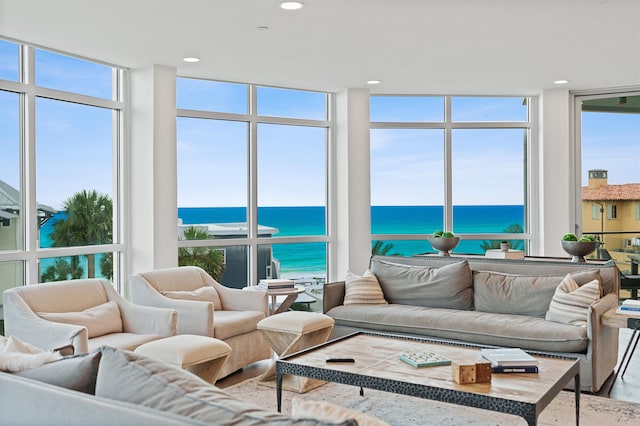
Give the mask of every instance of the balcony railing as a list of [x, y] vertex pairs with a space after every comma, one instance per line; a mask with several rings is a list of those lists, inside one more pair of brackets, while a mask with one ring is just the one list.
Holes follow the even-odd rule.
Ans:
[[638, 263], [640, 262], [640, 231], [607, 231], [605, 232], [584, 232], [583, 235], [592, 235], [596, 237], [600, 243], [600, 249], [591, 256], [597, 258], [603, 258], [601, 249], [605, 249], [623, 272], [628, 273], [633, 273], [637, 274]]

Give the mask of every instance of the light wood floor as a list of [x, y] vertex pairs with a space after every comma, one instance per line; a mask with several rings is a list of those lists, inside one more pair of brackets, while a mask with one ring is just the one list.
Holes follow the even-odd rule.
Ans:
[[[609, 379], [597, 394], [597, 395], [614, 399], [640, 403], [640, 347], [631, 359], [623, 380], [619, 375], [614, 384], [612, 375]], [[271, 360], [263, 360], [246, 367], [242, 370], [224, 378], [216, 383], [216, 386], [223, 388], [229, 387], [258, 376], [264, 372], [270, 365]], [[626, 348], [628, 342], [631, 337], [632, 331], [627, 329], [620, 329], [619, 350], [619, 359], [621, 359]], [[610, 395], [607, 395], [610, 388], [611, 390]]]

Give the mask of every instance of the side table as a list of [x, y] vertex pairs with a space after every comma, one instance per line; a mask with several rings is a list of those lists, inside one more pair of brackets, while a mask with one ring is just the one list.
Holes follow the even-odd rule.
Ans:
[[[265, 291], [270, 296], [271, 302], [269, 308], [269, 315], [272, 315], [288, 311], [299, 295], [305, 292], [305, 287], [301, 285], [296, 285], [295, 287], [291, 288], [267, 290], [256, 286], [244, 287], [243, 290]], [[277, 296], [286, 296], [284, 301], [278, 306], [277, 301]]]
[[620, 365], [616, 371], [612, 383], [612, 387], [621, 371], [622, 370], [621, 378], [623, 378], [630, 361], [634, 353], [640, 339], [640, 312], [634, 313], [621, 313], [617, 312], [617, 308], [612, 308], [603, 315], [602, 320], [602, 324], [606, 326], [618, 328], [627, 328], [633, 330], [632, 335], [628, 343], [620, 363]]

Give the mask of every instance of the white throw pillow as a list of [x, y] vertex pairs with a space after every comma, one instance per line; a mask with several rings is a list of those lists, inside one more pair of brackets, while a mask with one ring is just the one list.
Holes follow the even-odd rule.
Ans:
[[214, 303], [214, 309], [221, 310], [221, 303], [218, 295], [216, 290], [211, 286], [205, 285], [205, 286], [189, 291], [161, 291], [164, 296], [174, 299], [203, 301]]
[[580, 286], [569, 273], [563, 280], [557, 288], [555, 292], [546, 314], [545, 319], [551, 321], [586, 327], [587, 323], [587, 315], [589, 307], [595, 302], [600, 299], [601, 291], [601, 285], [597, 279]]
[[114, 333], [123, 333], [123, 325], [118, 306], [116, 302], [111, 301], [106, 303], [89, 308], [81, 312], [69, 312], [57, 313], [37, 312], [36, 314], [42, 318], [50, 321], [77, 325], [86, 327], [88, 331], [88, 337], [92, 338]]
[[317, 419], [326, 422], [335, 422], [351, 420], [355, 420], [358, 426], [389, 426], [387, 423], [371, 415], [345, 408], [323, 401], [305, 400], [295, 397], [292, 400], [291, 416], [297, 419]]
[[47, 363], [61, 359], [63, 357], [57, 352], [51, 352], [43, 350], [20, 340], [14, 336], [6, 337], [0, 335], [0, 371], [5, 371], [14, 373], [41, 366]]
[[366, 270], [362, 276], [356, 275], [349, 271], [347, 271], [345, 279], [345, 295], [343, 305], [355, 304], [386, 304], [388, 303], [385, 298], [377, 278], [370, 270]]

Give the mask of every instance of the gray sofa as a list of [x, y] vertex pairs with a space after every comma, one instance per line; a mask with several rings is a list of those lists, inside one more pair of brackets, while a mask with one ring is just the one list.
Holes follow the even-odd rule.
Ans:
[[[252, 403], [241, 401], [186, 371], [130, 352], [104, 347], [94, 352], [67, 358], [17, 373], [0, 372], [0, 424], [23, 425], [150, 425], [156, 426], [173, 425], [222, 425], [231, 424], [241, 426], [268, 424], [279, 425], [321, 426], [327, 423], [314, 419], [296, 419], [260, 408]], [[348, 420], [329, 424], [354, 425], [354, 421]]]
[[[602, 326], [601, 317], [606, 311], [618, 305], [619, 280], [617, 268], [612, 261], [590, 261], [586, 263], [571, 263], [567, 260], [550, 258], [527, 258], [523, 260], [488, 259], [482, 256], [447, 257], [426, 255], [413, 257], [383, 256], [372, 256], [369, 268], [377, 278], [387, 304], [344, 304], [346, 282], [327, 283], [324, 288], [323, 312], [333, 318], [335, 322], [332, 338], [360, 330], [369, 330], [418, 336], [424, 336], [491, 346], [519, 347], [528, 350], [578, 357], [581, 362], [581, 388], [585, 391], [597, 392], [610, 375], [617, 363], [618, 329]], [[569, 273], [580, 286], [595, 278], [600, 281], [602, 292], [600, 299], [588, 307], [585, 324], [576, 325], [546, 320], [545, 316], [557, 287]]]

